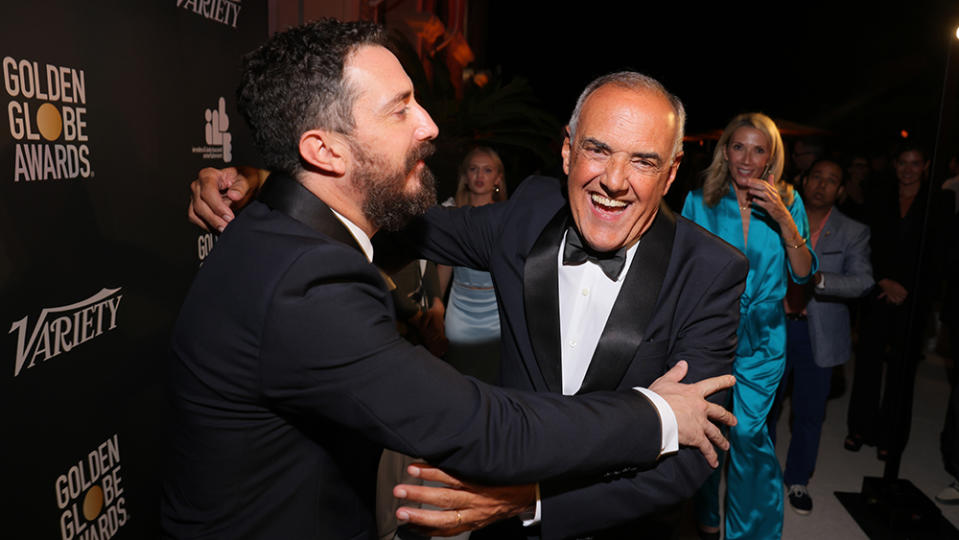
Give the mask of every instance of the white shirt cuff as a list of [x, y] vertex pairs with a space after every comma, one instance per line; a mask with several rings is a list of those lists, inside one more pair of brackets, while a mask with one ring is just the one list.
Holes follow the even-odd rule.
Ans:
[[538, 482], [535, 486], [536, 494], [536, 499], [535, 510], [532, 512], [527, 511], [521, 512], [519, 516], [522, 521], [523, 526], [526, 527], [532, 526], [538, 524], [541, 520], [541, 505], [540, 486]]
[[660, 396], [654, 392], [646, 388], [638, 387], [633, 388], [640, 392], [648, 398], [654, 405], [659, 415], [661, 423], [661, 434], [660, 457], [663, 455], [677, 452], [679, 448], [678, 441], [678, 424], [673, 411], [666, 401]]

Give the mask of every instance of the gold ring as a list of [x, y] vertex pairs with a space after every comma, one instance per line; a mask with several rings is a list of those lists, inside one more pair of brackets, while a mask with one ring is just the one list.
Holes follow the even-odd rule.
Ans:
[[460, 526], [462, 523], [462, 516], [460, 512], [461, 511], [456, 511], [456, 515], [457, 519], [456, 526]]

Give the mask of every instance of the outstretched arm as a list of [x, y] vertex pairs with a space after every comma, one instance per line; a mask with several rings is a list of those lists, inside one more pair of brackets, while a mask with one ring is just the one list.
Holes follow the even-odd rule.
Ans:
[[[394, 488], [394, 496], [411, 502], [435, 506], [436, 510], [403, 506], [396, 511], [398, 519], [409, 522], [430, 536], [450, 536], [466, 531], [484, 527], [496, 521], [525, 513], [533, 515], [539, 494], [539, 486], [532, 484], [513, 486], [490, 486], [465, 482], [437, 468], [424, 464], [414, 464], [409, 467], [410, 474], [428, 481], [441, 482], [446, 487], [400, 484]], [[713, 468], [719, 465], [712, 443], [728, 451], [728, 442], [710, 419], [726, 425], [735, 425], [736, 418], [721, 406], [708, 402], [705, 398], [732, 385], [735, 379], [730, 375], [724, 375], [689, 384], [680, 383], [687, 373], [687, 362], [680, 362], [649, 387], [667, 401], [678, 420], [680, 445], [689, 446], [694, 452], [697, 447]]]

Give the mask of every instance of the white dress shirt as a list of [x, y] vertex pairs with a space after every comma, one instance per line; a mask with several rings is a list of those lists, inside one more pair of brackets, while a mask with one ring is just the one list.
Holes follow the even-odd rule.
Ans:
[[373, 247], [370, 239], [362, 229], [341, 214], [331, 208], [331, 210], [335, 216], [344, 224], [358, 243], [367, 259], [372, 263], [373, 257]]
[[[637, 250], [638, 242], [627, 250], [625, 264], [617, 280], [611, 280], [598, 265], [588, 261], [579, 265], [563, 265], [563, 247], [559, 251], [557, 260], [558, 270], [558, 291], [560, 323], [562, 380], [564, 395], [574, 395], [580, 388], [612, 309]], [[661, 419], [661, 436], [660, 455], [678, 451], [678, 425], [673, 411], [663, 398], [651, 390], [640, 387], [634, 387], [653, 403]], [[539, 484], [536, 488], [537, 501], [533, 516], [523, 516], [526, 527], [537, 523], [541, 520], [541, 505]], [[562, 246], [566, 245], [563, 235]]]
[[[597, 264], [588, 261], [579, 265], [563, 265], [563, 248], [558, 255], [558, 294], [559, 301], [563, 395], [574, 395], [580, 388], [609, 316], [630, 267], [638, 246], [638, 242], [627, 250], [624, 267], [616, 281], [610, 280]], [[653, 402], [660, 416], [662, 428], [661, 454], [678, 451], [678, 427], [673, 411], [661, 397], [646, 388], [635, 387]], [[565, 234], [562, 242], [565, 247]]]

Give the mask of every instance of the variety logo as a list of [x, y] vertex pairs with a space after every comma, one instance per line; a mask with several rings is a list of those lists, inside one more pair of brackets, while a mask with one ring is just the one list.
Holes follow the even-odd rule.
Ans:
[[31, 330], [26, 316], [12, 324], [9, 333], [17, 332], [17, 349], [14, 368], [14, 378], [25, 368], [33, 368], [38, 360], [44, 362], [116, 328], [118, 306], [122, 297], [119, 293], [121, 288], [115, 289], [103, 289], [92, 297], [70, 305], [43, 309]]
[[236, 28], [238, 16], [242, 6], [240, 0], [177, 0], [177, 7], [189, 10], [208, 19]]
[[122, 483], [118, 435], [114, 434], [61, 474], [55, 482], [56, 503], [61, 512], [60, 527], [62, 540], [71, 540], [75, 538], [86, 540], [106, 540], [113, 537], [122, 526], [129, 520], [130, 516], [126, 510]]
[[45, 64], [25, 59], [18, 60], [6, 55], [2, 60], [2, 72], [5, 91], [10, 98], [7, 108], [10, 135], [17, 142], [15, 146], [14, 181], [60, 180], [92, 177], [87, 131], [85, 74], [82, 69]]
[[221, 159], [225, 162], [230, 162], [232, 158], [232, 137], [229, 131], [229, 117], [226, 112], [226, 105], [225, 98], [219, 97], [217, 109], [208, 109], [204, 110], [205, 126], [204, 131], [206, 146], [192, 147], [193, 154], [201, 154], [204, 159]]

